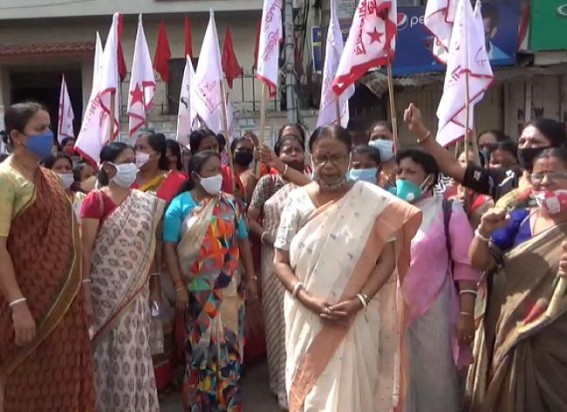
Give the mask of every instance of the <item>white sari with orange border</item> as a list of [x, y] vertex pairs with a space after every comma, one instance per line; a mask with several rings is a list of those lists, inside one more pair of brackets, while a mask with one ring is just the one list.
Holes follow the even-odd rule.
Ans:
[[[286, 328], [286, 386], [288, 391], [290, 412], [391, 411], [397, 406], [400, 398], [402, 305], [398, 276], [393, 275], [369, 304], [367, 311], [360, 311], [347, 327], [330, 326], [321, 322], [319, 318], [286, 293], [284, 304]], [[355, 297], [372, 273], [385, 245], [395, 240], [398, 260], [398, 272], [402, 277], [409, 266], [410, 242], [421, 224], [421, 211], [375, 186], [359, 182], [340, 199], [317, 208], [313, 204], [305, 188], [298, 189], [291, 194], [284, 210], [276, 244], [277, 249], [289, 250], [291, 267], [308, 292], [314, 296], [334, 303]]]

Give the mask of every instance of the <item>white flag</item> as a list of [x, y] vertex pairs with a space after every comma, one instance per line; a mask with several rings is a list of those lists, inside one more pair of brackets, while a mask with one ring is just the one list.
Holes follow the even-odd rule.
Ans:
[[282, 19], [282, 0], [264, 0], [259, 41], [257, 68], [256, 77], [268, 86], [269, 96], [274, 98], [277, 89], [279, 73], [279, 66], [280, 44], [283, 38]]
[[80, 154], [92, 163], [98, 163], [101, 149], [110, 140], [115, 140], [119, 134], [119, 120], [116, 114], [118, 108], [112, 111], [112, 100], [118, 95], [120, 82], [118, 74], [117, 55], [118, 38], [117, 33], [119, 15], [115, 13], [113, 17], [113, 21], [109, 32], [98, 70], [97, 80], [86, 108], [82, 125], [75, 147]]
[[221, 64], [221, 58], [220, 49], [213, 11], [211, 9], [209, 23], [205, 35], [201, 49], [201, 53], [195, 75], [194, 82], [195, 94], [193, 94], [195, 102], [194, 106], [201, 121], [207, 127], [216, 133], [224, 132], [223, 119], [223, 110], [224, 100], [220, 82], [223, 81], [223, 72]]
[[336, 77], [333, 83], [334, 92], [340, 95], [351, 85], [369, 70], [393, 62], [395, 51], [397, 28], [397, 11], [396, 0], [360, 0], [354, 16], [351, 28], [338, 67]]
[[99, 32], [96, 32], [95, 49], [93, 69], [93, 75], [91, 95], [98, 91], [98, 84], [100, 77], [102, 60], [103, 50], [102, 44]]
[[135, 44], [132, 68], [130, 79], [128, 103], [127, 113], [129, 117], [129, 132], [130, 138], [146, 123], [148, 112], [152, 106], [156, 88], [156, 83], [150, 55], [142, 23], [142, 16], [140, 13]]
[[73, 125], [74, 118], [74, 114], [64, 75], [63, 74], [62, 79], [59, 103], [59, 117], [57, 134], [59, 143], [62, 143], [63, 139], [68, 137], [75, 138], [74, 130]]
[[196, 111], [194, 107], [194, 103], [193, 82], [195, 74], [192, 62], [190, 56], [187, 55], [180, 94], [178, 113], [177, 132], [176, 139], [181, 145], [186, 146], [189, 144], [189, 137], [193, 129], [193, 126], [196, 115]]
[[468, 81], [469, 97], [468, 107], [469, 115], [469, 132], [474, 124], [474, 106], [482, 100], [487, 89], [491, 86], [494, 77], [487, 54], [484, 38], [484, 29], [480, 6], [480, 1], [477, 1], [474, 13], [469, 0], [459, 0], [456, 14], [455, 23], [449, 49], [448, 61], [443, 94], [437, 112], [439, 120], [439, 130], [436, 138], [441, 145], [447, 145], [465, 136], [466, 108], [466, 89]]
[[435, 58], [441, 62], [447, 65], [448, 52], [453, 29], [458, 1], [454, 0], [428, 0], [424, 17], [424, 24], [427, 30], [429, 30], [433, 36], [432, 47], [432, 52]]
[[336, 1], [332, 0], [330, 21], [327, 35], [323, 73], [321, 97], [317, 127], [329, 124], [335, 123], [339, 120], [337, 116], [340, 116], [340, 125], [346, 129], [349, 119], [349, 108], [348, 99], [353, 95], [355, 90], [354, 85], [350, 85], [347, 89], [340, 97], [333, 91], [332, 86], [343, 50], [344, 45], [341, 31], [336, 11]]

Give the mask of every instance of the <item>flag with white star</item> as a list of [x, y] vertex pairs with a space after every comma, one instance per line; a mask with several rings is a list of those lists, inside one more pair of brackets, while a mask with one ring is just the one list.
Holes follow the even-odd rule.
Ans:
[[369, 70], [391, 63], [394, 60], [397, 29], [397, 6], [395, 0], [360, 0], [354, 16], [352, 24], [339, 64], [333, 85], [333, 89], [337, 95], [341, 95], [346, 89]]

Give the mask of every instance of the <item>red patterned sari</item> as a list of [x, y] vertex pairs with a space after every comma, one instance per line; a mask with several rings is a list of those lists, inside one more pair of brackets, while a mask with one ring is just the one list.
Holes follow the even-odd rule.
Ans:
[[6, 300], [0, 295], [0, 376], [6, 375], [4, 407], [8, 412], [55, 411], [89, 412], [94, 410], [93, 366], [86, 315], [83, 304], [84, 298], [81, 287], [81, 266], [80, 241], [77, 223], [71, 204], [68, 200], [56, 175], [40, 168], [36, 173], [34, 198], [12, 220], [10, 233], [7, 240], [8, 251], [12, 259], [18, 283], [36, 322], [37, 332], [33, 342], [25, 346], [15, 346], [11, 312]]

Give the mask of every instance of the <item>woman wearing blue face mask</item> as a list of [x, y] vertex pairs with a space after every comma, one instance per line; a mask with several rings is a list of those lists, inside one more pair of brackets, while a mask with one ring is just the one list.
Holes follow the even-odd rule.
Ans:
[[[130, 189], [137, 176], [136, 156], [133, 148], [123, 143], [115, 142], [102, 147], [98, 179], [101, 189], [89, 193], [83, 203], [81, 219], [83, 251], [83, 267], [88, 288], [92, 297], [91, 330], [94, 353], [96, 396], [97, 410], [108, 410], [108, 399], [113, 399], [113, 411], [132, 410], [147, 412], [160, 411], [150, 348], [150, 330], [149, 281], [156, 244], [156, 228], [163, 214], [164, 202], [152, 194]], [[132, 392], [130, 385], [137, 389]]]
[[80, 261], [79, 231], [73, 210], [57, 174], [38, 166], [38, 162], [49, 155], [54, 141], [48, 111], [38, 103], [20, 103], [8, 108], [3, 119], [6, 129], [2, 139], [11, 147], [12, 155], [0, 165], [0, 366], [0, 411], [94, 411], [94, 392], [92, 355], [86, 316], [85, 299]]
[[364, 181], [373, 184], [378, 184], [378, 180], [380, 175], [381, 165], [381, 161], [380, 152], [374, 147], [366, 145], [359, 145], [354, 148], [351, 155], [351, 167], [349, 171], [349, 179], [352, 181]]
[[369, 145], [379, 150], [381, 161], [381, 172], [379, 181], [379, 185], [388, 191], [395, 186], [396, 166], [395, 154], [393, 136], [393, 129], [391, 123], [384, 121], [378, 121], [371, 127], [369, 134]]
[[434, 195], [432, 190], [438, 179], [439, 169], [433, 157], [422, 151], [413, 149], [399, 152], [396, 158], [398, 167], [397, 193], [399, 197], [417, 206], [423, 212], [423, 220], [418, 232], [411, 242], [411, 264], [407, 275], [403, 278], [402, 291], [407, 308], [405, 338], [409, 359], [408, 386], [404, 410], [420, 412], [437, 411], [455, 412], [459, 410], [459, 391], [458, 368], [466, 366], [472, 362], [471, 344], [474, 334], [474, 308], [477, 284], [481, 274], [470, 267], [468, 257], [468, 249], [473, 239], [473, 233], [464, 210], [458, 202], [446, 203], [441, 195]]

